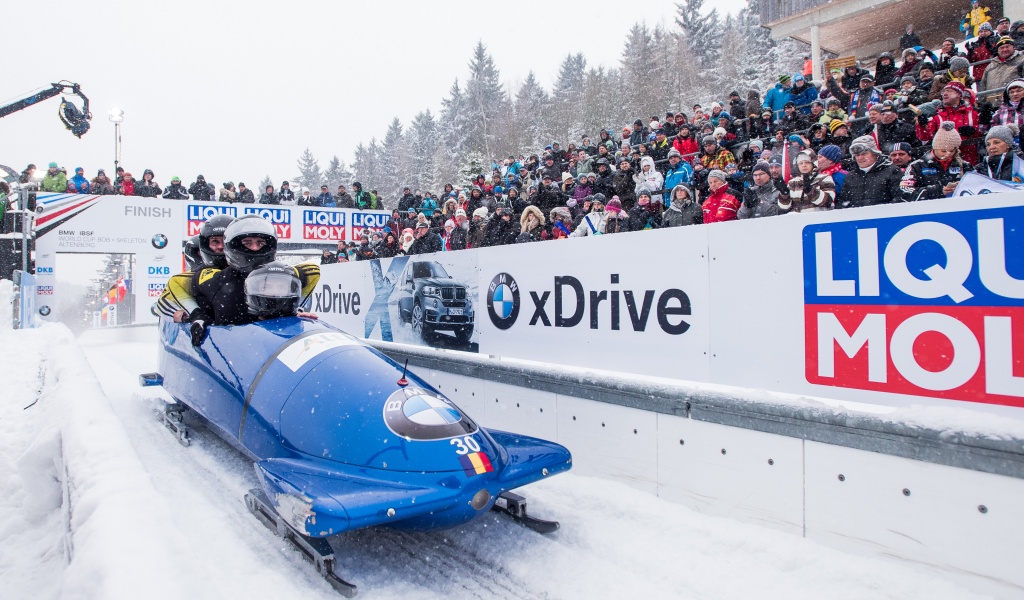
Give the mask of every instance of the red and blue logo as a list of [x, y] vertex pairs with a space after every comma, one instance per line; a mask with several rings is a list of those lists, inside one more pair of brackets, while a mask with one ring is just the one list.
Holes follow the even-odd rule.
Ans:
[[221, 214], [226, 214], [236, 218], [237, 212], [236, 207], [229, 205], [217, 205], [187, 204], [187, 237], [198, 235], [201, 227], [208, 219]]
[[291, 210], [287, 208], [268, 208], [258, 207], [244, 207], [244, 214], [256, 214], [274, 225], [278, 238], [285, 239], [290, 238], [291, 232]]
[[303, 210], [303, 239], [308, 240], [335, 241], [346, 241], [346, 236], [346, 216], [344, 212], [328, 210], [310, 210]]
[[1024, 208], [1014, 207], [814, 225], [803, 228], [805, 351], [805, 377], [813, 384], [1024, 407]]
[[382, 214], [366, 212], [354, 212], [352, 215], [352, 238], [357, 241], [365, 230], [369, 233], [375, 232], [381, 233], [386, 226], [389, 219], [389, 214]]

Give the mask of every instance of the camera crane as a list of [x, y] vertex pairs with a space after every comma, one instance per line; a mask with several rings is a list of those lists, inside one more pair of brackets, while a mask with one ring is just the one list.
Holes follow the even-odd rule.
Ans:
[[92, 117], [89, 107], [89, 100], [81, 91], [79, 84], [66, 81], [52, 83], [50, 88], [45, 88], [27, 97], [0, 107], [0, 118], [4, 117], [33, 105], [39, 102], [61, 94], [71, 94], [76, 95], [84, 101], [81, 110], [66, 98], [62, 98], [58, 114], [67, 129], [79, 138], [89, 130]]

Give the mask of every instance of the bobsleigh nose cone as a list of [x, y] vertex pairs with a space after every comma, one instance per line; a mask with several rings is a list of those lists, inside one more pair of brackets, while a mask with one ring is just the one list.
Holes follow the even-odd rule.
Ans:
[[473, 497], [470, 502], [471, 507], [476, 510], [481, 510], [487, 506], [491, 497], [490, 493], [485, 489], [480, 489]]

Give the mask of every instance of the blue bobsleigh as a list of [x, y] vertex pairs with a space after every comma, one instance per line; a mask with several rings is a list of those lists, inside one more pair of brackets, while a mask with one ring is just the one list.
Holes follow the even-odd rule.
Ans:
[[571, 468], [571, 454], [563, 446], [535, 438], [481, 428], [454, 404], [421, 379], [366, 344], [330, 326], [311, 319], [292, 317], [233, 327], [211, 327], [200, 348], [192, 347], [187, 326], [162, 320], [159, 373], [142, 375], [144, 385], [161, 384], [178, 403], [162, 413], [167, 424], [187, 443], [183, 414], [195, 413], [204, 424], [253, 460], [260, 485], [246, 496], [247, 505], [260, 520], [294, 542], [340, 592], [350, 596], [356, 589], [333, 573], [333, 553], [325, 538], [350, 530], [380, 525], [412, 529], [445, 528], [463, 524], [494, 508], [541, 532], [554, 531], [558, 524], [528, 517], [524, 500], [509, 491]]

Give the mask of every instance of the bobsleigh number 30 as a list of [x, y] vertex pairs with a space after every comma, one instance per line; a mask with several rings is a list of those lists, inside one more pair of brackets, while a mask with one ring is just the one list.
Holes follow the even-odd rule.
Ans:
[[511, 490], [571, 468], [571, 456], [566, 448], [549, 441], [482, 428], [431, 386], [379, 352], [343, 332], [313, 320], [291, 317], [232, 327], [211, 327], [201, 346], [193, 349], [187, 326], [164, 320], [161, 324], [160, 372], [141, 376], [145, 385], [162, 385], [176, 401], [162, 416], [187, 444], [183, 415], [193, 413], [209, 428], [253, 460], [260, 485], [245, 496], [248, 507], [260, 520], [296, 544], [340, 593], [352, 596], [356, 588], [333, 573], [334, 557], [326, 538], [351, 530], [380, 525], [412, 529], [446, 528], [466, 523], [493, 508], [540, 532], [557, 530], [557, 524], [528, 517], [525, 501]]

